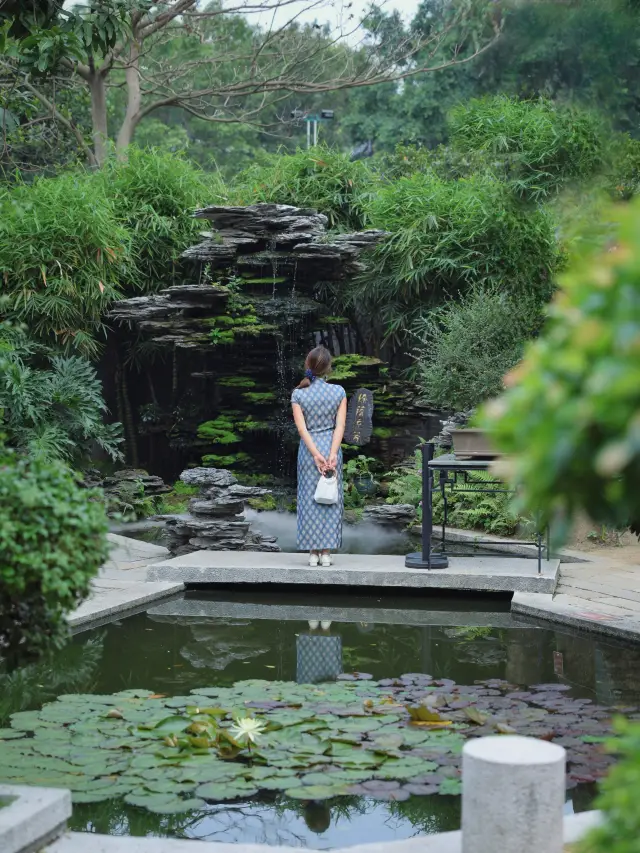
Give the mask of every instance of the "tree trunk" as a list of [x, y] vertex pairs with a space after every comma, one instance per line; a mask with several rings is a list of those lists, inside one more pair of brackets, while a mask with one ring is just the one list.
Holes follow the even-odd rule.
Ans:
[[108, 150], [108, 134], [106, 88], [104, 76], [97, 71], [92, 71], [87, 79], [90, 90], [91, 100], [94, 153], [98, 165], [102, 166], [107, 158]]
[[127, 96], [127, 106], [125, 115], [117, 137], [116, 146], [117, 157], [124, 160], [128, 146], [132, 143], [137, 126], [140, 120], [141, 102], [141, 93], [139, 67], [140, 46], [135, 36], [132, 41], [127, 66], [125, 72]]

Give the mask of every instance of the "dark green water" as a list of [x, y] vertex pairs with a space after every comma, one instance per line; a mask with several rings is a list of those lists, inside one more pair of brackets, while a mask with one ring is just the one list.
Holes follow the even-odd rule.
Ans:
[[[146, 688], [162, 694], [185, 694], [191, 689], [255, 678], [295, 681], [299, 677], [298, 636], [312, 633], [307, 620], [331, 619], [331, 627], [323, 634], [341, 638], [342, 671], [367, 671], [377, 679], [414, 671], [453, 679], [459, 684], [473, 684], [477, 679], [500, 678], [519, 685], [560, 682], [571, 685], [572, 696], [589, 698], [601, 704], [636, 703], [640, 700], [640, 650], [565, 631], [539, 627], [510, 617], [506, 600], [356, 598], [323, 596], [313, 598], [280, 594], [254, 595], [251, 599], [220, 590], [214, 598], [193, 594], [161, 604], [146, 612], [79, 635], [49, 663], [22, 671], [2, 686], [0, 714], [38, 706], [55, 695], [67, 692], [108, 693], [128, 688]], [[336, 803], [307, 805], [265, 792], [259, 799], [211, 806], [191, 815], [158, 816], [117, 801], [75, 807], [71, 828], [98, 833], [184, 837], [216, 841], [264, 843], [327, 849], [361, 843], [407, 838], [414, 835], [456, 829], [460, 819], [460, 798], [444, 796], [414, 797], [405, 802], [381, 803], [360, 797], [342, 798]], [[586, 786], [568, 791], [567, 811], [589, 808], [594, 791]]]

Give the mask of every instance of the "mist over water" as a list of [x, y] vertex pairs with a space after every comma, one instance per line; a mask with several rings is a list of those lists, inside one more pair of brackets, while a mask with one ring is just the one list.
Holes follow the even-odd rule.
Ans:
[[[405, 554], [412, 550], [410, 537], [405, 532], [394, 529], [387, 529], [373, 522], [362, 521], [355, 525], [343, 524], [343, 545], [341, 551], [345, 553], [362, 554]], [[296, 515], [288, 512], [266, 511], [258, 512], [247, 507], [243, 513], [256, 531], [277, 537], [278, 544], [283, 552], [296, 552]]]

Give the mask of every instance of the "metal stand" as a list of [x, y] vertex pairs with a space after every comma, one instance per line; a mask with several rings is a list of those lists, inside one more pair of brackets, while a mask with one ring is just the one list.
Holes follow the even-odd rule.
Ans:
[[431, 547], [432, 533], [432, 506], [433, 472], [429, 465], [434, 455], [434, 445], [429, 442], [421, 445], [422, 459], [422, 552], [409, 554], [405, 559], [406, 568], [430, 570], [448, 568], [448, 558], [442, 554], [433, 552]]

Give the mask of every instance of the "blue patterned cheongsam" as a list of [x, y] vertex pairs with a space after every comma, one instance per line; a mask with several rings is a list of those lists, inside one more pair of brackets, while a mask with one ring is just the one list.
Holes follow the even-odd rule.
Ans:
[[[315, 502], [314, 496], [320, 475], [309, 451], [301, 439], [299, 447], [297, 469], [297, 548], [302, 551], [337, 550], [342, 544], [343, 491], [342, 464], [342, 453], [339, 449], [337, 469], [339, 499], [336, 505], [322, 505]], [[297, 389], [293, 391], [291, 402], [301, 405], [307, 428], [318, 450], [327, 458], [330, 453], [338, 408], [347, 394], [341, 386], [327, 383], [324, 379], [316, 378], [308, 388]]]

